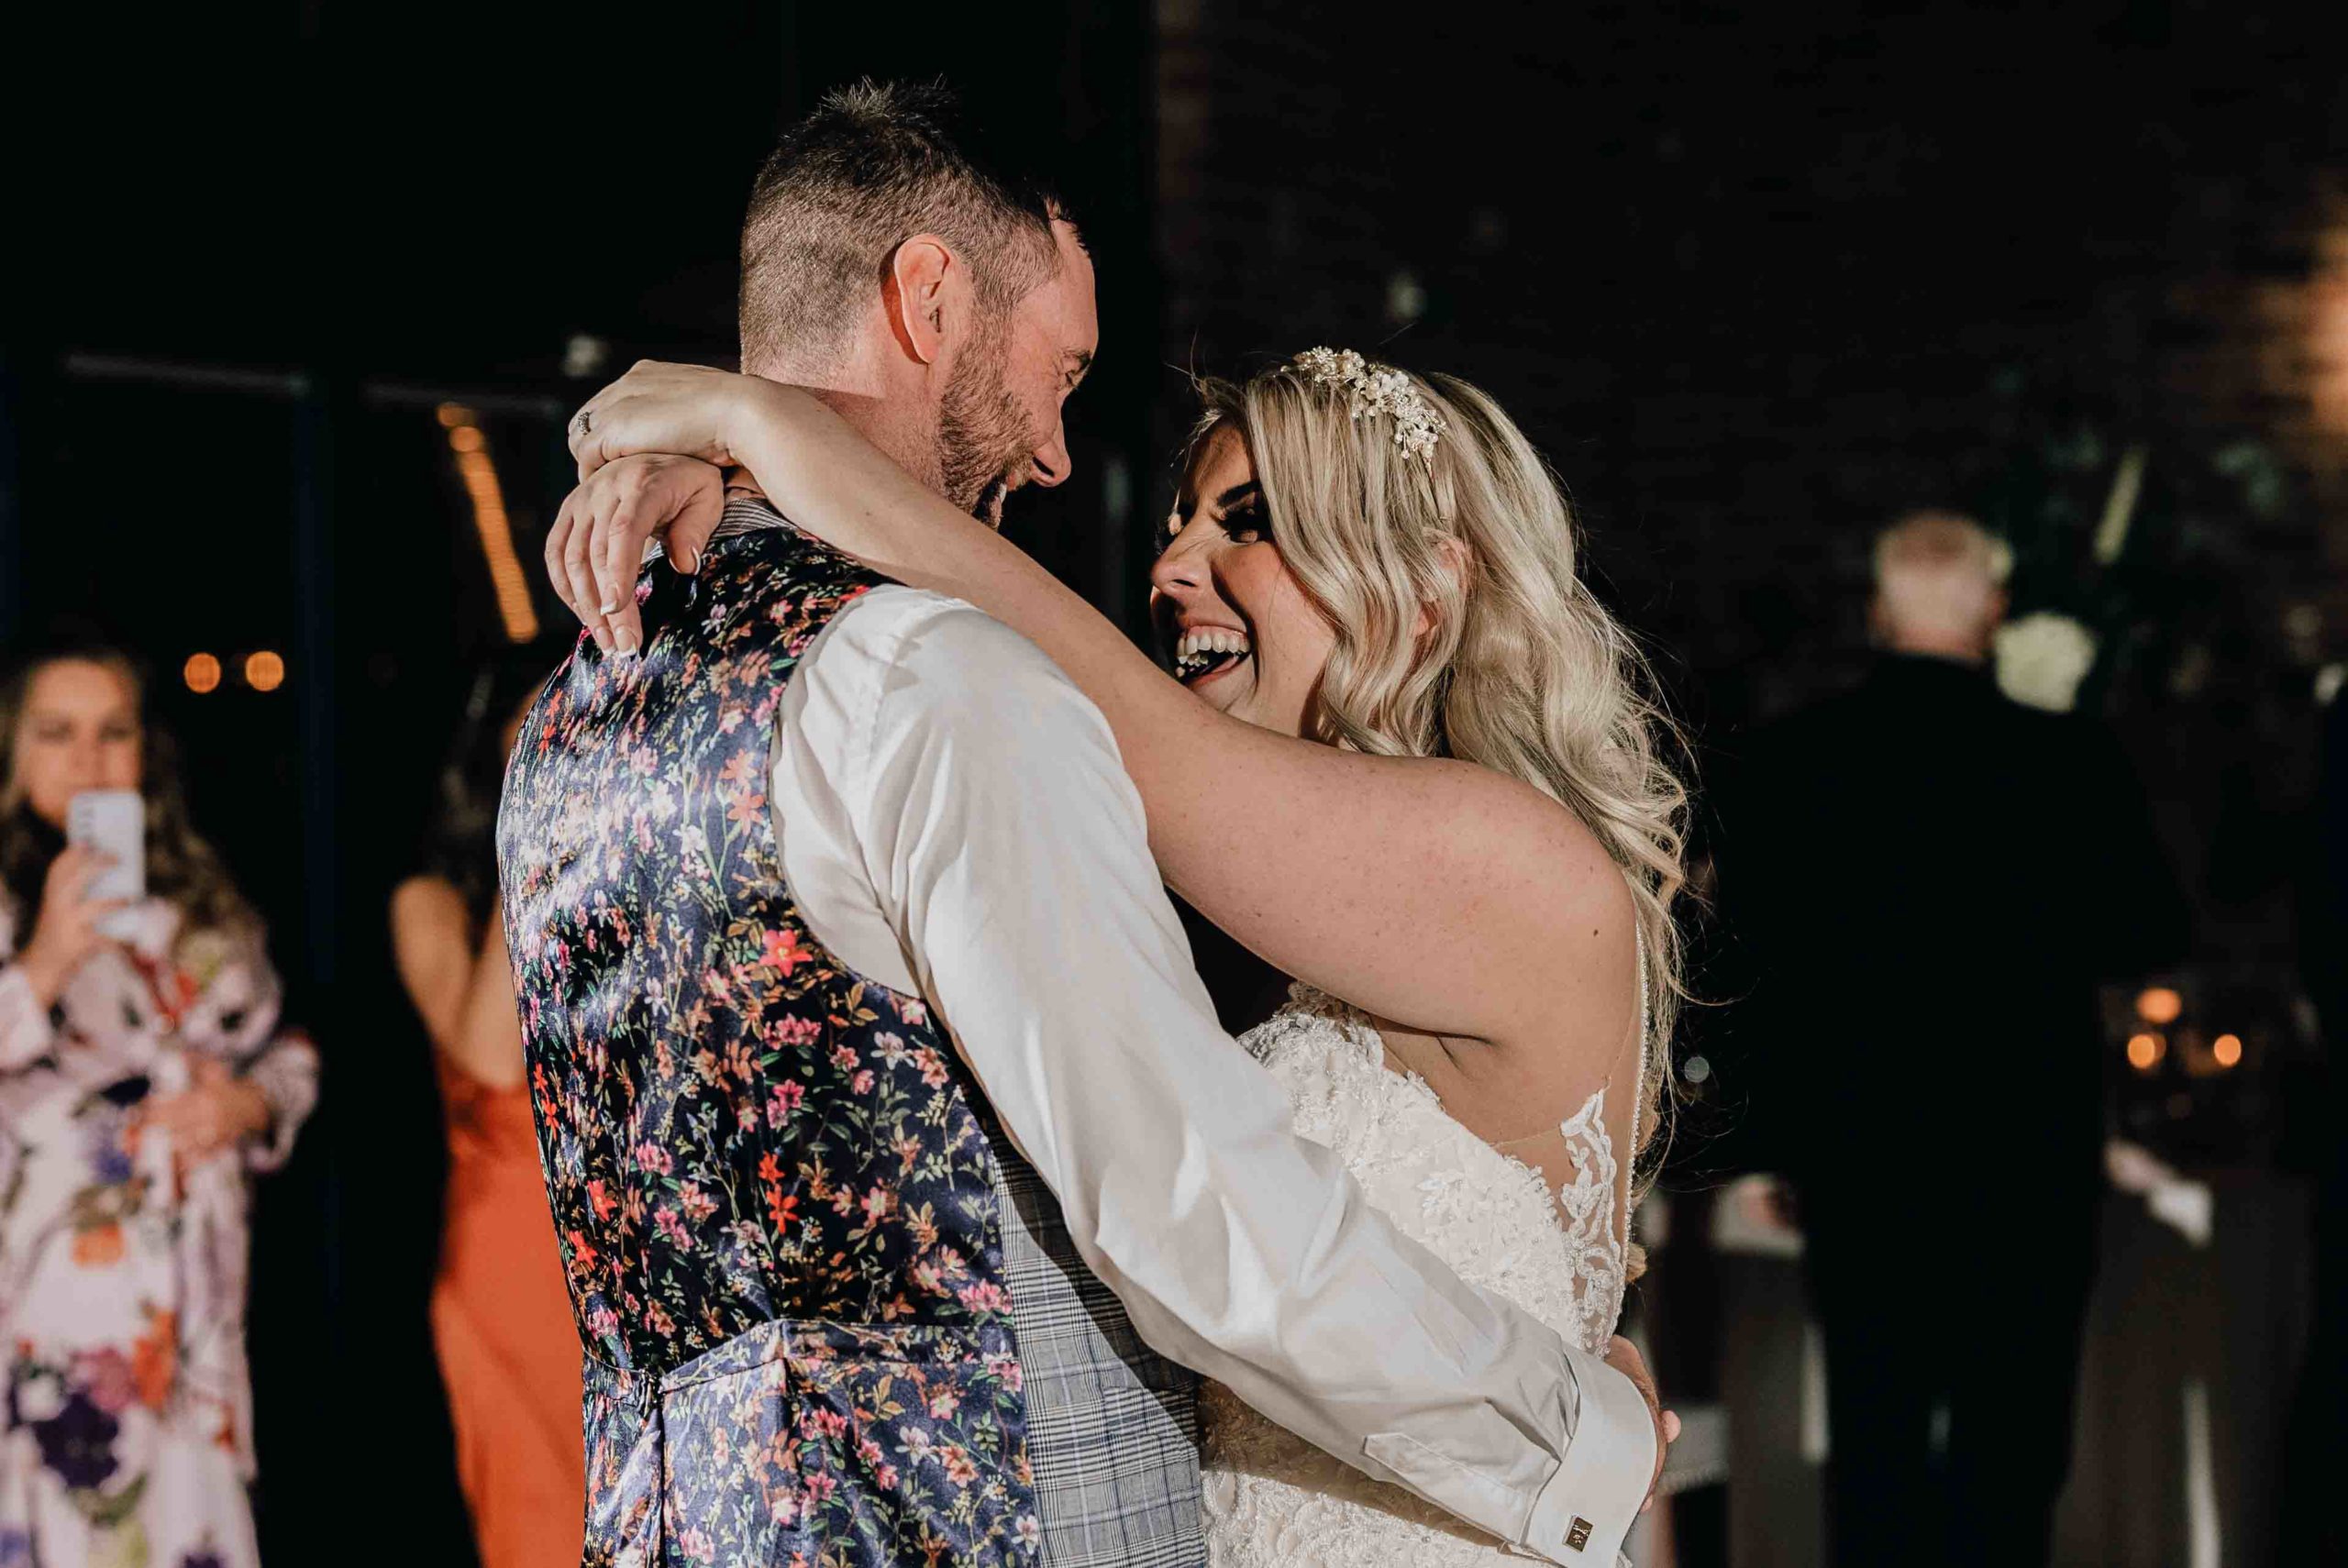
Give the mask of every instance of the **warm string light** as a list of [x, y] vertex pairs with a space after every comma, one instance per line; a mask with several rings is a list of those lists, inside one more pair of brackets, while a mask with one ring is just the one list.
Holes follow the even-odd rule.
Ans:
[[[287, 672], [283, 657], [274, 651], [261, 648], [246, 656], [239, 668], [243, 681], [250, 690], [264, 693], [274, 691], [282, 685]], [[195, 694], [208, 694], [221, 688], [227, 669], [219, 657], [201, 650], [188, 657], [183, 667], [183, 683]]]
[[[2125, 1055], [2131, 1066], [2141, 1072], [2151, 1072], [2168, 1055], [2169, 1040], [2163, 1031], [2181, 1020], [2186, 1003], [2179, 990], [2163, 985], [2144, 988], [2135, 999], [2134, 1009], [2140, 1021], [2152, 1027], [2136, 1032], [2126, 1042]], [[2198, 1029], [2182, 1035], [2183, 1064], [2189, 1076], [2206, 1076], [2212, 1068], [2221, 1072], [2240, 1066], [2244, 1057], [2244, 1044], [2239, 1033], [2221, 1033], [2209, 1042], [2205, 1054]]]
[[435, 414], [446, 431], [460, 478], [473, 507], [475, 524], [507, 636], [512, 643], [527, 644], [536, 638], [540, 628], [530, 597], [526, 577], [515, 548], [511, 523], [503, 500], [501, 485], [482, 429], [473, 412], [459, 403], [440, 403]]

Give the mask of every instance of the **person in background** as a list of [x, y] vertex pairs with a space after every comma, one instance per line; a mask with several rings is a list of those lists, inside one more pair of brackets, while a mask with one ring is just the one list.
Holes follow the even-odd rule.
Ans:
[[584, 1491], [579, 1347], [539, 1165], [511, 974], [497, 900], [493, 834], [500, 785], [525, 705], [543, 670], [527, 679], [493, 668], [475, 679], [462, 728], [442, 777], [440, 811], [428, 842], [426, 870], [395, 889], [390, 916], [397, 970], [433, 1043], [446, 1118], [449, 1165], [442, 1249], [430, 1312], [457, 1438], [459, 1474], [483, 1568], [572, 1568], [580, 1559]]
[[2099, 980], [2141, 974], [2183, 955], [2187, 921], [2129, 766], [2113, 740], [2087, 720], [2025, 709], [1999, 694], [1988, 666], [2005, 602], [1994, 540], [1970, 519], [1930, 513], [1900, 520], [1877, 539], [1871, 627], [1881, 654], [1859, 688], [1755, 734], [1728, 778], [1718, 856], [1722, 912], [1755, 967], [1744, 1014], [1755, 1139], [1791, 1179], [1829, 1376], [1829, 1530], [1834, 1563], [2044, 1562], [2068, 1455], [2079, 1341], [2094, 1262], [2103, 1132]]
[[[143, 685], [130, 658], [112, 647], [72, 642], [18, 663], [0, 684], [0, 1338], [7, 1361], [4, 1431], [0, 1430], [0, 1562], [56, 1568], [136, 1563], [248, 1568], [258, 1561], [248, 1491], [256, 1468], [244, 1332], [250, 1176], [281, 1165], [316, 1097], [317, 1058], [308, 1042], [279, 1026], [280, 992], [260, 922], [189, 821], [167, 739], [142, 712]], [[89, 883], [107, 864], [96, 851], [66, 843], [67, 807], [78, 792], [133, 789], [144, 797], [145, 899], [127, 904], [93, 898]]]

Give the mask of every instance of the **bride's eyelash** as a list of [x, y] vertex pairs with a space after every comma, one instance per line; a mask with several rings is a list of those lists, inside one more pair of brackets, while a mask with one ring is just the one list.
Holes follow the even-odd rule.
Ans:
[[[1269, 542], [1272, 536], [1272, 529], [1259, 500], [1251, 499], [1230, 511], [1215, 523], [1234, 543]], [[1167, 517], [1153, 532], [1153, 555], [1163, 555], [1185, 525], [1179, 513]]]
[[[1251, 499], [1225, 514], [1221, 525], [1225, 534], [1235, 542], [1268, 542], [1273, 535], [1269, 521], [1259, 501]], [[1254, 536], [1252, 540], [1243, 539], [1242, 535]]]

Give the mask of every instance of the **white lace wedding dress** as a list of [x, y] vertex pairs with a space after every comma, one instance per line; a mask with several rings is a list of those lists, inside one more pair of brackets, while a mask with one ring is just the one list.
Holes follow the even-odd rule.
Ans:
[[[1362, 1014], [1322, 992], [1298, 984], [1288, 1005], [1241, 1042], [1283, 1083], [1295, 1105], [1297, 1131], [1341, 1154], [1374, 1205], [1463, 1277], [1520, 1305], [1580, 1348], [1601, 1353], [1615, 1328], [1625, 1285], [1627, 1175], [1604, 1124], [1605, 1089], [1594, 1094], [1561, 1128], [1574, 1171], [1556, 1201], [1542, 1173], [1492, 1148], [1448, 1115], [1423, 1079], [1387, 1069], [1380, 1034]], [[1380, 1484], [1261, 1418], [1217, 1384], [1202, 1386], [1204, 1522], [1210, 1568], [1432, 1568], [1526, 1560], [1400, 1487]]]

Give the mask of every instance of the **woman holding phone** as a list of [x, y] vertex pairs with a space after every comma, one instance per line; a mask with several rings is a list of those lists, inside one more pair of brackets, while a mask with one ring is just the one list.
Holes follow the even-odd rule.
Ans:
[[[279, 989], [260, 922], [188, 820], [167, 739], [146, 720], [138, 669], [119, 649], [76, 642], [23, 660], [0, 679], [0, 1349], [8, 1368], [0, 1426], [0, 1562], [249, 1568], [258, 1559], [247, 1492], [255, 1470], [244, 1335], [249, 1177], [282, 1164], [316, 1099], [316, 1054], [279, 1024]], [[68, 838], [68, 823], [105, 818], [72, 803], [93, 791], [136, 791], [143, 809], [137, 847], [145, 896], [126, 901], [99, 895], [121, 876], [121, 855]]]

